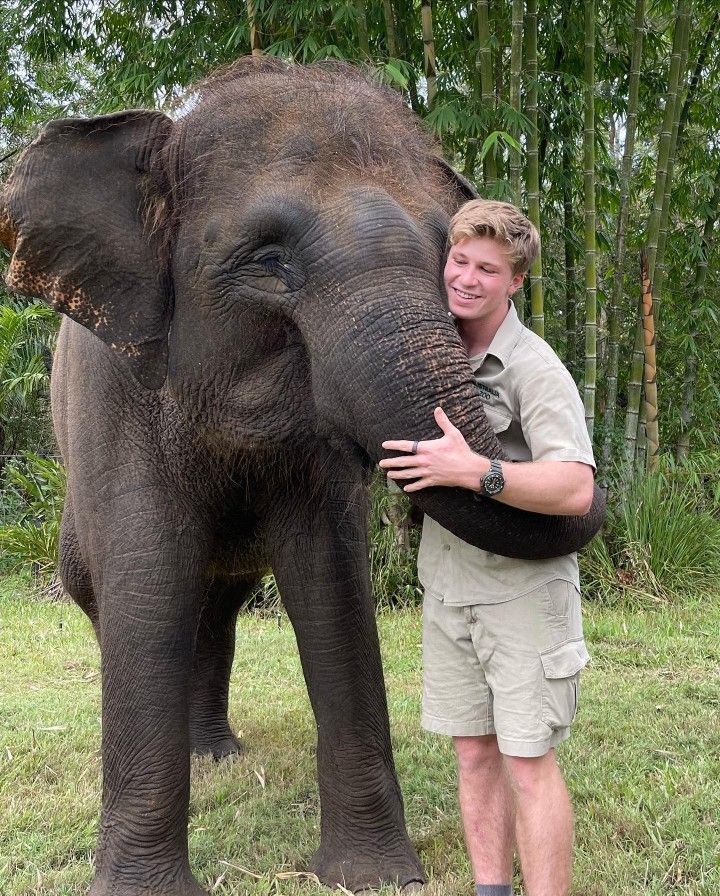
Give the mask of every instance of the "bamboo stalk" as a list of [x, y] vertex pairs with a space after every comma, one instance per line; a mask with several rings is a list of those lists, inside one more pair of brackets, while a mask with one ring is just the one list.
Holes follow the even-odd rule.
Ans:
[[678, 110], [677, 98], [683, 49], [689, 35], [688, 27], [690, 0], [679, 0], [674, 33], [664, 113], [658, 149], [658, 157], [652, 209], [648, 225], [647, 251], [648, 257], [648, 270], [651, 282], [654, 278], [658, 242], [660, 229], [662, 209], [666, 186], [667, 172], [674, 126]]
[[[408, 33], [408, 22], [411, 18], [411, 14], [401, 0], [390, 1], [394, 11], [394, 18], [399, 54], [398, 58], [408, 60], [412, 58]], [[417, 87], [416, 68], [410, 65], [408, 83], [408, 92], [412, 109], [416, 114], [420, 114], [422, 109]]]
[[[646, 244], [648, 273], [652, 285], [655, 274], [655, 267], [665, 191], [675, 123], [680, 106], [677, 101], [683, 53], [683, 46], [687, 44], [690, 0], [679, 0], [675, 22], [672, 51], [669, 68], [668, 83], [662, 127], [658, 147], [658, 158], [652, 208], [649, 218]], [[645, 405], [643, 402], [637, 421], [635, 448], [643, 435]], [[633, 359], [633, 367], [638, 350], [638, 345], [642, 346], [642, 313], [638, 318]], [[626, 450], [629, 450], [628, 430], [631, 413], [631, 395], [634, 400], [635, 395], [629, 388], [626, 418]]]
[[583, 395], [586, 425], [591, 439], [594, 433], [597, 366], [597, 299], [595, 197], [595, 118], [594, 114], [595, 90], [594, 56], [595, 52], [595, 0], [585, 0], [585, 41], [584, 64], [585, 98], [584, 123], [584, 204], [585, 270], [585, 370]]
[[[495, 101], [490, 38], [488, 0], [477, 0], [477, 15], [479, 48], [478, 53], [478, 63], [480, 78], [481, 96], [484, 109], [492, 111], [495, 106]], [[485, 184], [490, 187], [497, 182], [497, 168], [494, 147], [490, 147], [483, 160], [483, 167]]]
[[[527, 102], [527, 116], [531, 124], [527, 145], [527, 171], [528, 217], [540, 232], [540, 209], [539, 194], [540, 186], [538, 144], [538, 76], [537, 43], [538, 31], [537, 0], [527, 0], [525, 33], [526, 39], [526, 54], [528, 77]], [[542, 276], [542, 258], [540, 253], [529, 270], [531, 315], [531, 329], [539, 335], [544, 337], [544, 310]]]
[[647, 255], [643, 251], [641, 259], [644, 345], [644, 381], [645, 403], [646, 467], [651, 473], [657, 469], [659, 458], [659, 442], [656, 351], [656, 339], [652, 289], [650, 280]]
[[[514, 112], [519, 115], [521, 108], [521, 95], [522, 55], [524, 0], [513, 0], [512, 7], [510, 94], [510, 105]], [[511, 148], [510, 153], [510, 181], [513, 201], [516, 206], [522, 207], [521, 173], [522, 169], [522, 155], [520, 151]], [[513, 126], [512, 134], [519, 143], [520, 137], [520, 131], [517, 126]]]
[[720, 206], [720, 168], [716, 174], [714, 190], [709, 206], [711, 210], [705, 221], [702, 240], [702, 253], [698, 262], [695, 280], [690, 296], [689, 331], [689, 347], [685, 359], [683, 378], [683, 396], [680, 409], [681, 428], [675, 451], [676, 461], [681, 462], [689, 455], [691, 430], [694, 417], [694, 404], [697, 369], [697, 341], [699, 334], [699, 302], [705, 286], [708, 267], [708, 259], [711, 249], [713, 236]]
[[256, 58], [262, 57], [262, 49], [259, 30], [257, 26], [257, 22], [255, 14], [255, 0], [246, 0], [248, 14], [250, 33], [250, 41], [251, 55]]
[[437, 71], [433, 33], [431, 0], [421, 0], [421, 14], [424, 56], [424, 72], [427, 88], [427, 99], [428, 109], [433, 110], [436, 101], [437, 91]]
[[665, 251], [667, 240], [669, 222], [673, 180], [674, 166], [680, 135], [680, 123], [682, 112], [686, 105], [683, 101], [682, 92], [682, 86], [687, 65], [689, 37], [689, 18], [683, 23], [684, 31], [681, 37], [681, 53], [680, 70], [675, 112], [673, 119], [664, 189], [663, 200], [660, 216], [659, 228], [653, 284], [653, 290], [656, 325], [658, 319], [660, 304], [664, 291], [665, 267]]
[[358, 44], [361, 52], [365, 59], [370, 58], [370, 50], [368, 34], [367, 18], [364, 0], [354, 0], [355, 14], [357, 30]]
[[576, 278], [576, 252], [573, 240], [574, 232], [574, 208], [572, 190], [572, 159], [573, 149], [571, 143], [570, 125], [568, 120], [565, 128], [562, 151], [564, 257], [565, 263], [565, 291], [564, 295], [565, 311], [565, 362], [573, 377], [577, 372], [577, 301]]
[[635, 141], [645, 14], [645, 0], [636, 0], [634, 22], [634, 36], [628, 83], [628, 110], [625, 129], [626, 133], [620, 180], [620, 205], [617, 225], [615, 249], [615, 267], [608, 325], [608, 360], [605, 423], [605, 434], [602, 451], [601, 467], [605, 470], [610, 462], [617, 401], [620, 333], [622, 328], [622, 295], [626, 232], [629, 215], [629, 190]]
[[631, 361], [631, 368], [628, 383], [628, 394], [625, 424], [625, 475], [630, 476], [632, 472], [638, 439], [638, 431], [641, 425], [640, 418], [640, 408], [642, 393], [644, 366], [644, 332], [642, 320], [642, 307], [640, 307], [636, 319], [635, 336]]
[[393, 7], [392, 6], [392, 0], [383, 0], [383, 10], [385, 26], [386, 41], [389, 57], [399, 59], [399, 52], [395, 24]]

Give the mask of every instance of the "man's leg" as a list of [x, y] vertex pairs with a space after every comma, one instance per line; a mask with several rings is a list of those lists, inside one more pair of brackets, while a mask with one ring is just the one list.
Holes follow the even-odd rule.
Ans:
[[458, 762], [458, 793], [466, 843], [476, 883], [488, 885], [509, 885], [512, 879], [512, 866], [515, 817], [513, 802], [514, 797], [494, 735], [453, 738]]
[[516, 838], [527, 896], [566, 896], [570, 884], [573, 835], [573, 816], [571, 804], [561, 772], [556, 762], [554, 748], [543, 756], [531, 758], [504, 756], [505, 766], [515, 797]]

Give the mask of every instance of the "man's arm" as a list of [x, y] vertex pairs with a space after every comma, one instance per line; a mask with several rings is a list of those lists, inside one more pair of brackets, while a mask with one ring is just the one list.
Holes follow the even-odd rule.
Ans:
[[[444, 434], [440, 439], [419, 442], [416, 455], [410, 454], [413, 443], [408, 440], [385, 441], [382, 446], [387, 450], [409, 452], [403, 456], [380, 461], [380, 467], [386, 471], [389, 478], [401, 484], [404, 479], [417, 480], [403, 487], [408, 493], [432, 486], [457, 486], [480, 492], [480, 479], [490, 470], [490, 460], [472, 451], [461, 433], [449, 420], [441, 408], [436, 408], [434, 413], [436, 422]], [[552, 515], [582, 515], [588, 512], [593, 498], [593, 468], [582, 462], [549, 460], [517, 463], [504, 462], [502, 467], [506, 485], [501, 494], [492, 499], [525, 510]]]

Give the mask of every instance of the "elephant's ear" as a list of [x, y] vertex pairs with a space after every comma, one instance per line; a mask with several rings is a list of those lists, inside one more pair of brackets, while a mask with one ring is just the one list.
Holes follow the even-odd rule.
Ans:
[[472, 183], [461, 174], [454, 169], [444, 158], [438, 156], [433, 159], [440, 170], [441, 174], [448, 182], [449, 187], [456, 195], [457, 202], [458, 206], [469, 200], [480, 198], [478, 193]]
[[0, 237], [14, 252], [5, 282], [14, 290], [45, 299], [56, 309], [82, 324], [127, 359], [137, 379], [148, 388], [159, 388], [164, 381], [167, 361], [167, 338], [173, 302], [167, 261], [162, 250], [163, 222], [169, 201], [157, 157], [170, 132], [172, 121], [160, 112], [129, 111], [92, 119], [71, 119], [52, 122], [22, 156], [0, 199]]

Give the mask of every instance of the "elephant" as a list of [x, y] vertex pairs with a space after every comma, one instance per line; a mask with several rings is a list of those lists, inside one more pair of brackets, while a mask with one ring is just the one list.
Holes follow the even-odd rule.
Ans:
[[[394, 763], [368, 564], [368, 481], [386, 439], [438, 437], [431, 411], [440, 404], [474, 449], [490, 457], [503, 456], [444, 300], [440, 281], [449, 217], [475, 190], [442, 159], [438, 146], [395, 91], [378, 86], [350, 66], [243, 59], [198, 84], [174, 116], [143, 109], [51, 122], [21, 155], [0, 196], [0, 239], [13, 253], [5, 280], [12, 290], [42, 298], [64, 315], [54, 360], [51, 390], [54, 426], [68, 475], [59, 560], [63, 585], [93, 623], [101, 651], [103, 796], [92, 896], [197, 896], [203, 892], [190, 870], [187, 835], [191, 751], [223, 756], [241, 748], [228, 722], [228, 694], [237, 611], [263, 571], [272, 568], [294, 631], [316, 724], [321, 841], [308, 866], [325, 883], [357, 890], [391, 880], [403, 887], [426, 877], [408, 836]], [[458, 488], [430, 488], [412, 495], [415, 505], [469, 543], [509, 556], [543, 558], [577, 550], [601, 525], [604, 507], [599, 489], [585, 517], [551, 517], [522, 512]]]

